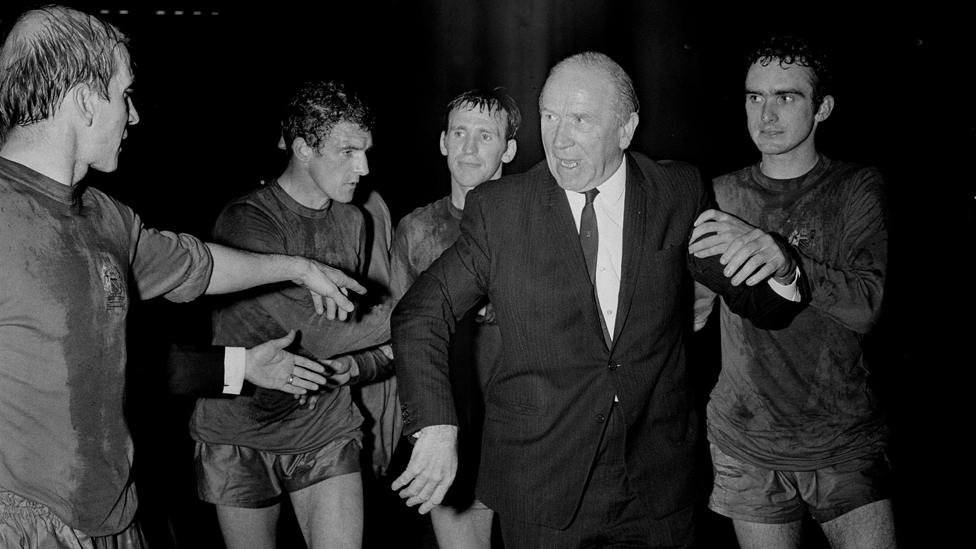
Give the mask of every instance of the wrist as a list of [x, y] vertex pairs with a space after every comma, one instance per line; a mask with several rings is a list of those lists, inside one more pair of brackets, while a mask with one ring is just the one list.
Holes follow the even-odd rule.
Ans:
[[349, 380], [347, 384], [352, 386], [358, 384], [360, 379], [360, 370], [358, 362], [354, 359], [350, 357], [351, 366], [347, 370], [350, 376]]
[[781, 274], [779, 271], [775, 272], [773, 277], [776, 282], [782, 285], [788, 285], [793, 283], [796, 281], [798, 274], [798, 270], [796, 266], [790, 263], [787, 267], [786, 272]]
[[292, 260], [289, 265], [291, 274], [290, 278], [297, 283], [305, 287], [314, 268], [312, 262], [306, 258], [298, 256], [288, 256]]

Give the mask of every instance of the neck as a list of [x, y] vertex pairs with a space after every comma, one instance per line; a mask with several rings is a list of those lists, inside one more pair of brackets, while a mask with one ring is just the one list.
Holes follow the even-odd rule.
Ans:
[[77, 143], [68, 128], [57, 127], [54, 121], [49, 119], [26, 127], [15, 127], [10, 130], [0, 150], [0, 156], [25, 166], [55, 181], [67, 186], [73, 186], [87, 174], [88, 165], [77, 159]]
[[788, 154], [772, 155], [763, 155], [760, 165], [760, 169], [763, 174], [773, 179], [791, 179], [799, 177], [809, 172], [817, 163], [819, 155], [815, 149], [811, 148], [806, 151], [794, 151]]
[[314, 181], [306, 171], [290, 161], [285, 170], [278, 178], [278, 183], [289, 196], [301, 205], [311, 209], [320, 210], [325, 208], [330, 204], [330, 199], [316, 187]]
[[463, 210], [465, 205], [466, 195], [470, 190], [470, 189], [457, 184], [452, 181], [451, 192], [451, 201], [454, 206], [460, 210]]

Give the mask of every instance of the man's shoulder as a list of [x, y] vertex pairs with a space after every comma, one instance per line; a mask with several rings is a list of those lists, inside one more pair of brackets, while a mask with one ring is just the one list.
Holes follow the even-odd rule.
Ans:
[[827, 165], [821, 178], [839, 183], [850, 183], [881, 186], [883, 183], [883, 178], [879, 169], [873, 166], [852, 162], [828, 159], [824, 156], [824, 161]]
[[506, 175], [496, 180], [487, 181], [479, 185], [469, 193], [469, 200], [473, 194], [493, 202], [511, 200], [517, 200], [523, 196], [536, 193], [550, 185], [555, 185], [546, 162], [542, 160], [525, 171], [520, 173]]
[[405, 230], [414, 231], [431, 225], [435, 219], [439, 219], [449, 214], [449, 205], [451, 197], [448, 195], [425, 205], [416, 208], [402, 218], [399, 223], [398, 230]]
[[679, 197], [700, 196], [704, 191], [704, 184], [699, 169], [693, 163], [677, 160], [654, 160], [645, 155], [638, 152], [628, 151], [630, 162], [627, 169], [635, 169], [637, 174], [631, 175], [628, 171], [628, 179], [635, 179], [642, 185], [655, 189], [659, 193], [665, 193], [665, 196]]
[[270, 184], [267, 184], [262, 181], [260, 186], [247, 190], [235, 196], [226, 202], [224, 208], [225, 210], [237, 207], [250, 206], [264, 208], [273, 195]]
[[659, 182], [676, 182], [684, 184], [690, 181], [700, 183], [701, 179], [699, 168], [691, 163], [686, 161], [667, 159], [655, 160], [642, 153], [628, 150], [627, 154], [631, 162], [631, 167], [636, 167], [644, 179]]
[[716, 176], [712, 181], [713, 188], [718, 188], [738, 185], [750, 181], [752, 178], [752, 172], [755, 165], [749, 165], [739, 169]]

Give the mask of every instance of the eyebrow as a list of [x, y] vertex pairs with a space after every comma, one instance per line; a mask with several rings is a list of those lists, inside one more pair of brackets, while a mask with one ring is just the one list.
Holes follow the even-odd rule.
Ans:
[[459, 130], [480, 132], [484, 133], [485, 132], [499, 135], [505, 133], [496, 126], [492, 126], [488, 124], [454, 124], [447, 129], [451, 131]]
[[766, 94], [762, 92], [757, 90], [753, 90], [746, 88], [744, 93], [751, 95], [770, 95], [774, 96], [791, 95], [797, 95], [802, 97], [806, 97], [805, 93], [799, 89], [791, 88], [776, 90], [771, 94]]
[[341, 150], [347, 149], [360, 150], [368, 150], [372, 148], [372, 143], [364, 144], [355, 143], [348, 141], [342, 141], [338, 143], [338, 148]]

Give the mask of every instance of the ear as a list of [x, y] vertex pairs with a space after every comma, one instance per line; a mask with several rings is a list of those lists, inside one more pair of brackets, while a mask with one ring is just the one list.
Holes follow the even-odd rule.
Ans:
[[508, 139], [506, 150], [503, 154], [501, 158], [503, 163], [509, 163], [515, 157], [517, 150], [517, 143], [515, 139]]
[[86, 126], [92, 126], [94, 118], [96, 102], [99, 98], [94, 90], [87, 84], [79, 84], [70, 90], [62, 104], [63, 106], [70, 105], [81, 119]]
[[291, 148], [292, 154], [299, 160], [303, 162], [308, 162], [314, 154], [314, 149], [308, 145], [303, 137], [297, 137], [292, 141]]
[[637, 127], [639, 123], [639, 115], [635, 112], [630, 114], [628, 119], [620, 128], [619, 145], [621, 150], [626, 150], [629, 146], [635, 133]]
[[822, 102], [816, 114], [815, 115], [815, 119], [818, 123], [822, 122], [828, 118], [832, 111], [834, 106], [834, 99], [830, 94], [824, 97]]
[[446, 157], [448, 155], [448, 151], [445, 143], [446, 133], [442, 131], [439, 138], [439, 148], [442, 155]]

